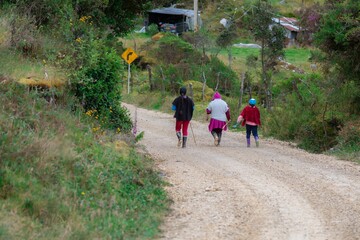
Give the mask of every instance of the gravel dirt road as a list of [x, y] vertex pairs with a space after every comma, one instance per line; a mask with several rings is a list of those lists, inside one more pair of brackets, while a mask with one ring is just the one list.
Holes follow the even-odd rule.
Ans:
[[[287, 240], [303, 240], [307, 239], [320, 240], [347, 240], [360, 239], [360, 166], [351, 162], [340, 161], [328, 156], [307, 153], [280, 141], [261, 139], [259, 148], [255, 148], [253, 139], [251, 148], [246, 148], [245, 137], [242, 133], [224, 132], [221, 146], [215, 147], [211, 136], [207, 129], [207, 124], [194, 121], [191, 122], [196, 142], [190, 128], [187, 149], [178, 148], [174, 129], [175, 121], [172, 115], [137, 108], [137, 132], [145, 131], [144, 137], [140, 142], [151, 156], [157, 160], [158, 167], [170, 184], [167, 190], [173, 201], [172, 210], [165, 220], [159, 239], [166, 239], [243, 240], [268, 240], [272, 239]], [[123, 104], [134, 114], [135, 109], [133, 105]]]

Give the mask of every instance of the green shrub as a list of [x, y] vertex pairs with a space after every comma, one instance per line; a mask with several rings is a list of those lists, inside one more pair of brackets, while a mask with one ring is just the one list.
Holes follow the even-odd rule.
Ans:
[[189, 59], [189, 61], [194, 62], [200, 63], [201, 55], [193, 49], [192, 45], [186, 42], [180, 38], [175, 35], [170, 33], [166, 33], [164, 37], [163, 37], [158, 41], [159, 47], [156, 52], [156, 55], [161, 62], [168, 64], [177, 64], [183, 61], [187, 61], [186, 59]]
[[215, 56], [211, 56], [209, 61], [207, 64], [207, 85], [212, 88], [215, 89], [215, 88], [217, 84], [217, 80], [219, 79], [218, 91], [228, 96], [233, 95], [238, 95], [240, 83], [237, 74], [232, 70], [216, 57]]
[[151, 24], [147, 27], [146, 34], [152, 36], [159, 32], [159, 30], [157, 24]]
[[356, 120], [351, 120], [346, 123], [341, 129], [339, 133], [338, 140], [340, 145], [344, 146], [345, 145], [355, 146], [359, 148], [360, 148], [360, 120], [358, 119]]
[[329, 95], [325, 95], [323, 89], [324, 85], [324, 81], [317, 73], [304, 76], [298, 75], [294, 75], [290, 78], [281, 82], [276, 85], [275, 89], [286, 89], [287, 92], [278, 94], [275, 103], [276, 107], [273, 108], [273, 111], [267, 113], [265, 117], [267, 125], [264, 129], [266, 134], [284, 140], [293, 140], [297, 142], [300, 147], [312, 152], [323, 152], [335, 146], [338, 142], [337, 137], [341, 126], [343, 125], [344, 121], [339, 114], [335, 104], [330, 103]]
[[263, 129], [265, 135], [272, 136], [279, 139], [284, 140], [295, 140], [297, 136], [299, 128], [301, 128], [311, 117], [311, 113], [304, 110], [301, 104], [298, 100], [296, 94], [289, 95], [284, 102], [276, 102], [276, 107], [273, 108], [271, 112], [263, 112], [263, 118], [264, 122]]
[[121, 94], [121, 78], [124, 72], [119, 55], [113, 48], [106, 45], [106, 40], [100, 39], [96, 39], [99, 33], [90, 25], [85, 22], [80, 22], [78, 28], [82, 35], [71, 42], [72, 48], [67, 49], [67, 57], [63, 59], [61, 64], [70, 72], [71, 88], [86, 112], [96, 110], [97, 114], [97, 119], [103, 128], [116, 129], [126, 132], [132, 128], [132, 124], [128, 112], [120, 106]]
[[120, 128], [122, 130], [126, 131], [130, 130], [132, 125], [127, 112], [120, 107], [121, 94], [121, 84], [120, 80], [121, 68], [120, 59], [116, 53], [110, 49], [100, 47], [98, 55], [94, 61], [96, 63], [89, 66], [84, 66], [81, 70], [76, 72], [73, 79], [75, 80], [75, 94], [81, 101], [86, 111], [91, 110], [97, 110], [100, 118], [99, 121], [104, 122], [104, 126], [114, 129]]
[[323, 152], [331, 148], [337, 144], [336, 138], [337, 136], [337, 130], [328, 122], [323, 122], [320, 120], [314, 119], [308, 122], [300, 128], [297, 134], [297, 138], [299, 139], [299, 147], [307, 150], [312, 152], [319, 153]]

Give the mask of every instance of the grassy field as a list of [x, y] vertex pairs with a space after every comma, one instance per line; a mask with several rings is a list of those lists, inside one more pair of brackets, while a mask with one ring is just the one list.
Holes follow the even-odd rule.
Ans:
[[310, 69], [310, 65], [309, 61], [310, 53], [311, 49], [307, 48], [287, 48], [289, 49], [285, 49], [285, 60], [290, 63], [306, 71], [309, 71]]
[[119, 41], [122, 42], [124, 47], [127, 48], [132, 48], [136, 53], [138, 49], [138, 48], [146, 42], [150, 40], [151, 40], [150, 36], [144, 33], [133, 33], [131, 34], [130, 34], [125, 37], [119, 38]]
[[9, 77], [15, 79], [19, 79], [23, 77], [28, 77], [32, 76], [39, 77], [44, 77], [44, 65], [40, 62], [31, 62], [27, 59], [19, 55], [5, 47], [0, 47], [0, 73], [5, 74]]

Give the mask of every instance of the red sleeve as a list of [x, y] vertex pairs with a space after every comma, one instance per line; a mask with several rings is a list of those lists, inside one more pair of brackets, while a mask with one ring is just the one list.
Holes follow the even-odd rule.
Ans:
[[226, 110], [226, 116], [228, 121], [229, 121], [231, 117], [230, 116], [230, 110], [229, 108], [227, 112]]
[[246, 106], [242, 111], [240, 115], [244, 117], [242, 118], [245, 120], [243, 120], [241, 125], [244, 126], [245, 126], [246, 119], [247, 115], [248, 106]]

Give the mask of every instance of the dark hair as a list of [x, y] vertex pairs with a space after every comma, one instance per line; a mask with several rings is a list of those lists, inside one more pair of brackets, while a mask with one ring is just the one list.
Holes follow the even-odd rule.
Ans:
[[180, 95], [186, 95], [186, 87], [181, 87], [180, 90]]

